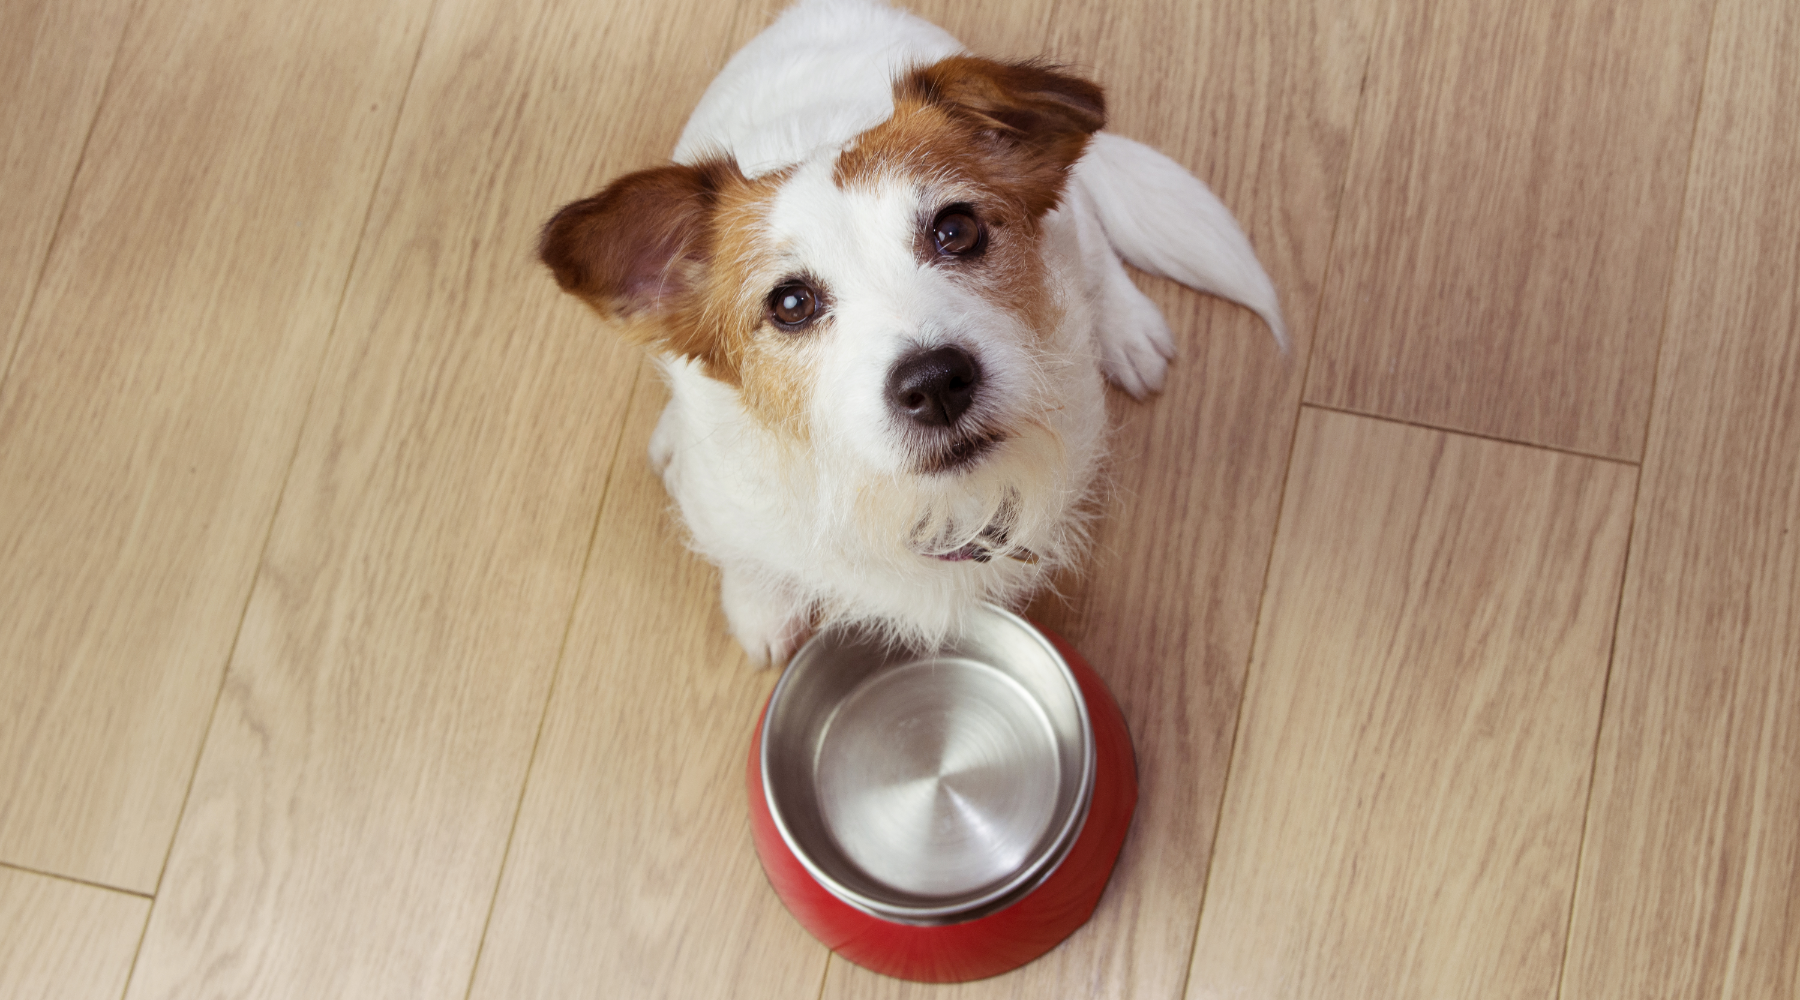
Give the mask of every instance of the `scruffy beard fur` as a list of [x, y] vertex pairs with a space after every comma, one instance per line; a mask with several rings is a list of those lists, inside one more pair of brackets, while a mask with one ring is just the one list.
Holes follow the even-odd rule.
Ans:
[[[1036, 351], [1012, 374], [1010, 419], [998, 414], [991, 429], [1004, 437], [965, 468], [940, 474], [872, 460], [857, 428], [832, 419], [838, 401], [828, 393], [811, 408], [803, 435], [743, 416], [741, 395], [723, 390], [690, 360], [664, 357], [673, 399], [651, 447], [695, 550], [724, 569], [726, 609], [752, 621], [731, 623], [743, 639], [757, 618], [734, 607], [735, 594], [774, 603], [817, 628], [844, 620], [870, 624], [892, 643], [929, 649], [960, 628], [964, 614], [984, 600], [1015, 607], [1082, 563], [1088, 549], [1090, 525], [1105, 495], [1103, 387], [1086, 333], [1094, 321], [1087, 302], [1056, 302], [1057, 326], [1041, 339], [1066, 348]], [[986, 560], [937, 558], [972, 546], [992, 551]], [[755, 455], [754, 461], [735, 465], [728, 458], [685, 461], [703, 455]], [[744, 495], [756, 496], [754, 524], [745, 522]], [[770, 645], [769, 656], [778, 660], [783, 650]]]
[[754, 662], [783, 662], [813, 628], [848, 619], [873, 624], [892, 642], [926, 648], [942, 642], [981, 601], [1017, 606], [1081, 563], [1104, 487], [1105, 378], [1137, 397], [1160, 388], [1174, 344], [1159, 310], [1132, 282], [1121, 260], [1249, 305], [1286, 345], [1274, 291], [1232, 216], [1198, 180], [1155, 150], [1107, 133], [1101, 88], [1053, 67], [973, 58], [937, 27], [871, 0], [804, 0], [734, 57], [700, 102], [670, 164], [629, 174], [558, 212], [545, 227], [539, 252], [561, 286], [659, 358], [672, 397], [649, 448], [694, 548], [721, 568], [721, 600], [729, 625]]
[[[789, 502], [818, 512], [817, 551], [807, 559], [813, 565], [840, 569], [799, 583], [807, 589], [797, 597], [814, 611], [821, 624], [848, 619], [876, 624], [890, 641], [918, 648], [934, 647], [961, 626], [964, 613], [983, 600], [1015, 607], [1053, 580], [1058, 571], [1078, 567], [1085, 556], [1103, 480], [1099, 475], [1100, 434], [1081, 434], [1071, 443], [1047, 420], [1012, 429], [1006, 440], [968, 470], [939, 476], [860, 469], [850, 474], [820, 466], [818, 453], [799, 456], [789, 476], [796, 490]], [[987, 561], [922, 558], [923, 554], [952, 554], [972, 546], [993, 547]]]

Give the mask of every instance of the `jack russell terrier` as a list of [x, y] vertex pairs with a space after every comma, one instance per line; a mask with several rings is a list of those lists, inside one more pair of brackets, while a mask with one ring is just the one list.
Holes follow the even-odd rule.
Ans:
[[1161, 388], [1174, 346], [1161, 311], [1132, 283], [1123, 263], [1241, 303], [1260, 315], [1286, 349], [1277, 296], [1245, 236], [1219, 199], [1174, 161], [1144, 145], [1103, 131], [1106, 104], [1099, 86], [1050, 65], [975, 58], [941, 28], [872, 0], [804, 0], [740, 50], [706, 91], [667, 165], [631, 173], [557, 212], [543, 230], [539, 254], [563, 287], [655, 353], [673, 395], [650, 441], [650, 456], [687, 525], [691, 547], [720, 567], [722, 606], [732, 631], [756, 663], [783, 663], [816, 625], [849, 618], [878, 624], [894, 641], [929, 647], [957, 628], [962, 612], [981, 600], [1016, 606], [1082, 553], [1099, 486], [1107, 430], [1102, 378], [1139, 397]]

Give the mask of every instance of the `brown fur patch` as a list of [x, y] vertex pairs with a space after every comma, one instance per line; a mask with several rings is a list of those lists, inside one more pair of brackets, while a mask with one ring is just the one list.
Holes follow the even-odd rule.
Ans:
[[696, 165], [674, 164], [636, 172], [617, 179], [596, 195], [565, 206], [546, 224], [540, 238], [539, 255], [563, 289], [585, 300], [604, 315], [628, 317], [660, 307], [692, 288], [695, 268], [709, 257], [710, 218], [722, 188], [744, 180], [733, 162], [712, 161]]
[[[912, 107], [897, 113], [893, 119], [867, 132], [839, 157], [836, 180], [846, 189], [900, 178], [917, 185], [927, 200], [918, 222], [913, 253], [922, 265], [950, 270], [958, 281], [974, 286], [986, 299], [1020, 315], [1031, 329], [1044, 332], [1055, 317], [1049, 315], [1039, 217], [1012, 187], [986, 169], [982, 154], [971, 150], [968, 129], [935, 107]], [[937, 252], [931, 229], [937, 212], [953, 204], [966, 204], [985, 231], [984, 248], [978, 256], [948, 257]]]
[[804, 439], [804, 413], [810, 397], [811, 365], [800, 337], [758, 333], [766, 325], [766, 298], [780, 276], [774, 248], [767, 241], [766, 214], [787, 171], [749, 181], [729, 159], [691, 165], [674, 164], [625, 175], [592, 197], [565, 206], [545, 225], [538, 252], [563, 289], [580, 298], [634, 342], [698, 361], [708, 376], [740, 389], [746, 406], [770, 427]]
[[738, 385], [744, 346], [759, 317], [744, 314], [739, 298], [717, 272], [741, 258], [747, 251], [735, 235], [772, 196], [777, 179], [747, 180], [731, 160], [713, 160], [694, 165], [672, 164], [624, 175], [593, 196], [564, 206], [544, 227], [538, 253], [564, 290], [582, 299], [604, 318], [616, 321], [627, 339], [699, 361], [711, 377]]
[[805, 417], [813, 395], [815, 365], [805, 344], [775, 345], [757, 337], [746, 354], [741, 396], [746, 408], [770, 428], [796, 441], [806, 442], [810, 437]]
[[[744, 405], [768, 427], [804, 441], [815, 370], [814, 343], [832, 324], [828, 299], [812, 328], [790, 335], [767, 323], [767, 296], [787, 275], [768, 236], [767, 215], [787, 170], [749, 181], [729, 158], [692, 165], [673, 164], [625, 175], [592, 197], [564, 206], [545, 227], [538, 252], [563, 288], [615, 322], [630, 340], [698, 361], [710, 377], [739, 388]], [[837, 160], [835, 178], [843, 186], [910, 174], [925, 189], [971, 204], [989, 234], [985, 253], [969, 259], [929, 261], [950, 268], [1041, 332], [1054, 323], [1038, 241], [1038, 221], [1059, 202], [1069, 168], [1084, 151], [1088, 136], [1104, 124], [1104, 99], [1097, 85], [1040, 66], [956, 57], [914, 71], [895, 84], [895, 115], [864, 134]]]
[[[1055, 304], [1047, 293], [1038, 222], [1060, 202], [1070, 169], [1085, 150], [1090, 135], [1105, 125], [1104, 95], [1098, 85], [1035, 63], [1010, 64], [960, 55], [912, 71], [895, 83], [895, 112], [889, 120], [861, 135], [838, 159], [833, 177], [841, 188], [873, 183], [884, 177], [909, 176], [938, 201], [921, 221], [917, 252], [922, 262], [955, 269], [962, 278], [978, 285], [987, 297], [1021, 316], [1030, 328], [1043, 333], [1056, 321]], [[937, 210], [956, 202], [967, 202], [987, 232], [987, 247], [978, 258], [945, 258], [938, 255], [929, 230]]]
[[1092, 133], [1105, 126], [1104, 92], [1093, 83], [1035, 63], [1007, 63], [959, 55], [913, 70], [894, 84], [895, 113], [889, 122], [868, 132], [840, 158], [837, 177], [842, 184], [897, 165], [953, 171], [1011, 199], [1025, 215], [1035, 219], [1058, 205], [1069, 168], [1080, 158]]
[[708, 275], [688, 315], [672, 318], [717, 339], [731, 383], [739, 387], [744, 406], [768, 427], [800, 441], [807, 438], [805, 415], [812, 393], [811, 341], [829, 328], [829, 299], [818, 301], [819, 320], [798, 334], [777, 330], [768, 322], [767, 298], [788, 275], [768, 234], [767, 216], [780, 185], [792, 174], [784, 170], [728, 192], [714, 215], [714, 256]]

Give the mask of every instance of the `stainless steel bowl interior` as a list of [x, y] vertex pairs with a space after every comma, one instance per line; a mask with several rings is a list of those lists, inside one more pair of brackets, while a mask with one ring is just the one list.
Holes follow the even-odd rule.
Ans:
[[764, 725], [761, 766], [769, 807], [786, 842], [814, 877], [841, 899], [880, 917], [911, 923], [951, 923], [993, 912], [1029, 892], [1065, 855], [1085, 819], [1094, 768], [1092, 731], [1078, 687], [1066, 664], [1044, 637], [1023, 620], [998, 608], [982, 608], [962, 634], [941, 650], [922, 655], [888, 647], [869, 631], [853, 627], [828, 630], [803, 647], [778, 683]]

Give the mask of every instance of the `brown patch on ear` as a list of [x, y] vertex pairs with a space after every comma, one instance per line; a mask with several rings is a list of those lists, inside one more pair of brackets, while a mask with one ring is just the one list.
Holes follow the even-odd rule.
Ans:
[[596, 195], [564, 206], [544, 227], [539, 244], [539, 258], [552, 270], [560, 286], [608, 316], [628, 317], [664, 306], [696, 285], [694, 267], [704, 267], [710, 252], [710, 219], [724, 185], [743, 178], [731, 161], [711, 161], [693, 166], [677, 164], [639, 171], [617, 179]]
[[720, 332], [701, 325], [691, 305], [704, 288], [716, 245], [715, 217], [722, 198], [749, 185], [734, 162], [723, 158], [694, 165], [675, 164], [634, 172], [614, 181], [596, 195], [564, 206], [543, 227], [538, 253], [563, 290], [583, 300], [605, 318], [623, 321], [623, 330], [630, 339], [700, 360], [714, 377], [736, 382]]
[[1104, 93], [1098, 85], [1036, 62], [1004, 63], [978, 57], [956, 56], [914, 70], [895, 83], [896, 119], [909, 107], [938, 107], [962, 124], [972, 127], [976, 136], [1007, 161], [1013, 175], [1010, 179], [1028, 213], [1034, 218], [1057, 206], [1068, 170], [1084, 152], [1089, 136], [1105, 126], [1106, 117]]
[[897, 177], [910, 178], [934, 200], [923, 208], [931, 213], [948, 203], [966, 202], [988, 232], [984, 251], [969, 258], [946, 260], [930, 243], [931, 214], [921, 216], [917, 252], [922, 266], [942, 266], [960, 282], [982, 289], [984, 295], [1020, 317], [1040, 338], [1052, 334], [1060, 321], [1061, 307], [1047, 288], [1047, 268], [1040, 250], [1041, 218], [1060, 203], [1070, 169], [1085, 151], [1090, 135], [1105, 123], [1104, 95], [1096, 84], [1035, 64], [1007, 64], [973, 57], [954, 57], [909, 72], [895, 84], [894, 115], [862, 134], [837, 157], [834, 178], [841, 188]]

